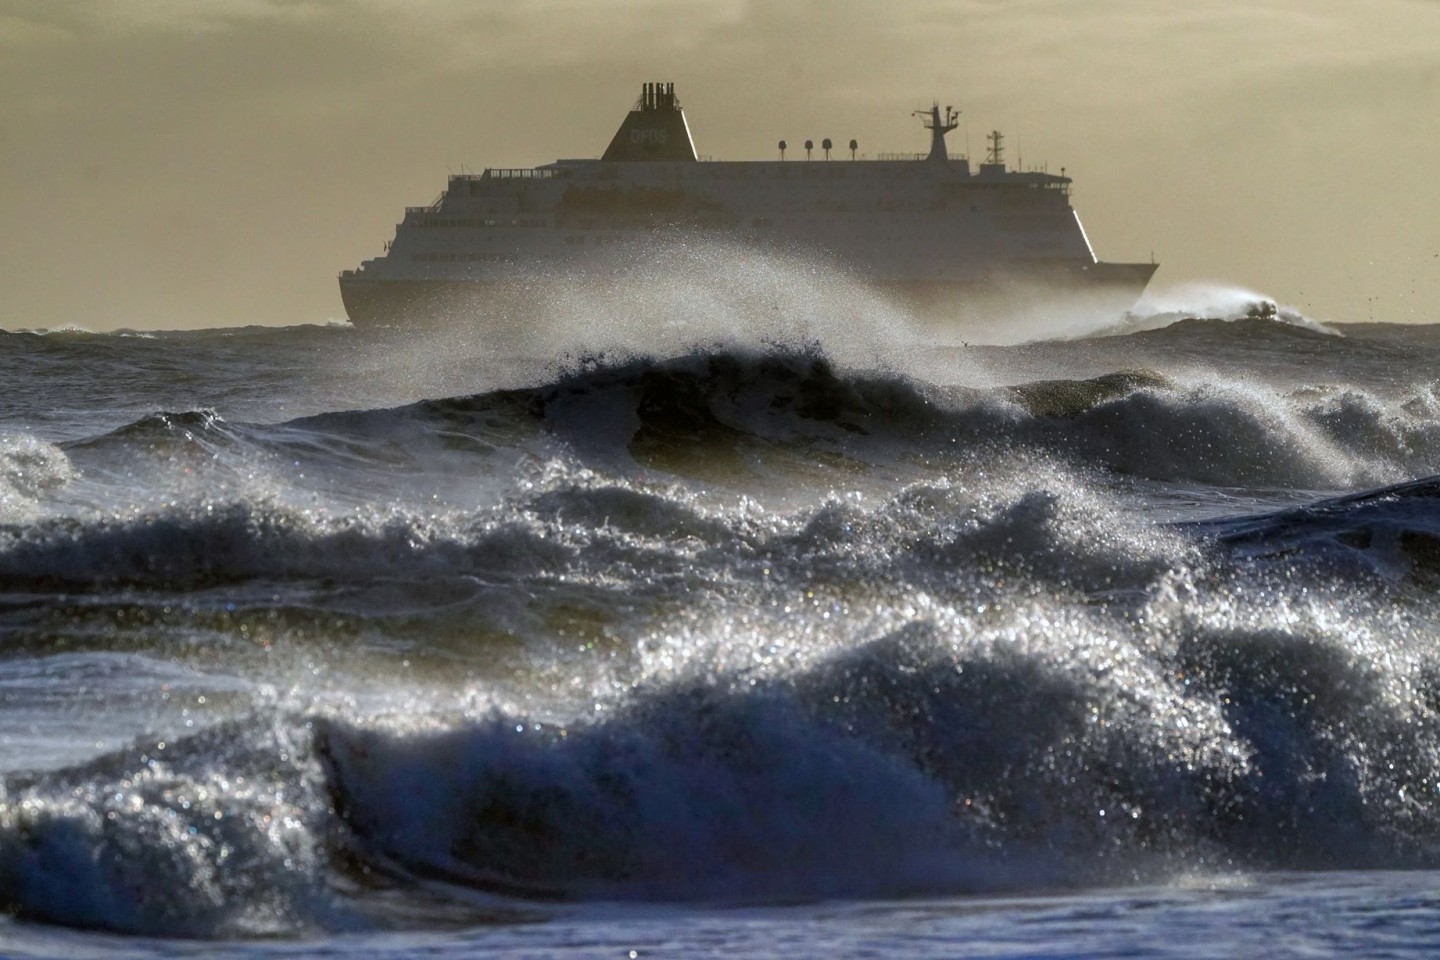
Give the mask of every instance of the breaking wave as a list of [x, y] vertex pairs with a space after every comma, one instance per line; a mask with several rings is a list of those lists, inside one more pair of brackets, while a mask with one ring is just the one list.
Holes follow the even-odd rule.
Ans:
[[8, 778], [0, 795], [0, 904], [19, 915], [63, 924], [159, 935], [247, 936], [397, 923], [369, 894], [418, 897], [411, 922], [432, 920], [437, 897], [492, 908], [581, 898], [744, 901], [1014, 890], [1148, 880], [1205, 870], [1433, 866], [1440, 860], [1440, 810], [1434, 778], [1440, 747], [1440, 663], [1405, 631], [1382, 631], [1302, 595], [1215, 599], [1160, 588], [1126, 616], [1020, 598], [993, 609], [944, 606], [841, 636], [806, 659], [718, 670], [702, 655], [627, 683], [542, 709], [495, 705], [469, 718], [434, 710], [420, 721], [345, 713], [260, 712], [169, 743], [152, 739], [66, 771]]
[[242, 467], [267, 457], [333, 471], [396, 468], [472, 470], [487, 461], [500, 470], [538, 468], [556, 455], [622, 473], [639, 466], [681, 476], [708, 463], [707, 480], [725, 463], [739, 484], [787, 450], [874, 466], [917, 457], [944, 469], [982, 458], [1057, 460], [1073, 466], [1166, 482], [1321, 490], [1376, 486], [1440, 472], [1440, 401], [1431, 385], [1396, 397], [1355, 387], [1282, 389], [1252, 382], [1178, 378], [1143, 369], [1086, 379], [1036, 382], [1012, 387], [939, 387], [892, 373], [842, 370], [817, 353], [779, 349], [766, 352], [715, 351], [670, 358], [594, 358], [541, 386], [421, 403], [393, 409], [324, 414], [270, 427], [228, 423], [207, 412], [155, 414], [96, 439], [66, 445], [72, 456], [134, 453], [173, 458], [185, 453], [220, 459], [225, 448], [243, 443]]
[[1149, 291], [1136, 306], [1114, 325], [1098, 332], [1102, 336], [1124, 335], [1164, 329], [1178, 323], [1190, 324], [1243, 323], [1256, 328], [1256, 321], [1332, 336], [1342, 335], [1336, 327], [1308, 316], [1295, 307], [1284, 305], [1256, 291], [1225, 285], [1190, 283], [1160, 291]]
[[1337, 576], [1370, 575], [1387, 584], [1410, 583], [1428, 591], [1440, 582], [1440, 478], [1432, 477], [1372, 491], [1326, 500], [1296, 508], [1198, 525], [1197, 529], [1214, 533], [1237, 557], [1256, 562], [1303, 563], [1313, 575], [1324, 570]]

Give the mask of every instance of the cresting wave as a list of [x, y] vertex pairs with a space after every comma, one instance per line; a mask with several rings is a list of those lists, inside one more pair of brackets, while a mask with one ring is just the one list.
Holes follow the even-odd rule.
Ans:
[[223, 465], [225, 448], [239, 443], [238, 461], [251, 473], [263, 457], [337, 473], [375, 468], [466, 470], [491, 462], [506, 471], [560, 457], [613, 471], [637, 465], [680, 476], [708, 460], [731, 464], [740, 476], [777, 451], [830, 454], [870, 465], [921, 458], [946, 466], [983, 457], [1046, 459], [1164, 482], [1337, 491], [1386, 484], [1440, 472], [1440, 400], [1432, 385], [1418, 385], [1398, 396], [1353, 387], [1280, 389], [1254, 382], [1179, 377], [1146, 370], [984, 389], [934, 386], [899, 374], [845, 370], [809, 349], [776, 348], [766, 351], [716, 348], [670, 359], [598, 357], [585, 361], [544, 385], [420, 403], [394, 409], [322, 414], [271, 427], [230, 423], [205, 412], [155, 414], [101, 437], [65, 444], [68, 454], [109, 468], [105, 457], [152, 456], [158, 469], [184, 449], [189, 467], [205, 456]]
[[[372, 514], [299, 510], [282, 504], [204, 501], [126, 518], [54, 519], [0, 530], [0, 575], [12, 592], [78, 591], [83, 594], [129, 589], [179, 593], [258, 582], [257, 595], [286, 583], [346, 595], [346, 586], [373, 581], [426, 587], [446, 578], [508, 584], [553, 581], [646, 591], [647, 584], [705, 590], [707, 583], [743, 582], [774, 561], [777, 577], [788, 563], [853, 579], [900, 580], [954, 568], [964, 571], [1002, 566], [1047, 575], [1050, 585], [1077, 584], [1085, 591], [1143, 585], [1154, 571], [1189, 554], [1185, 539], [1127, 520], [1122, 503], [1096, 494], [1066, 470], [1026, 463], [1010, 470], [992, 468], [983, 484], [922, 483], [876, 505], [832, 500], [800, 513], [766, 514], [741, 501], [732, 507], [709, 505], [679, 488], [624, 481], [557, 479], [481, 512], [412, 513], [394, 508]], [[1401, 579], [1433, 569], [1440, 535], [1440, 501], [1433, 479], [1273, 515], [1181, 525], [1250, 558], [1285, 558], [1310, 550], [1332, 559], [1326, 569]]]

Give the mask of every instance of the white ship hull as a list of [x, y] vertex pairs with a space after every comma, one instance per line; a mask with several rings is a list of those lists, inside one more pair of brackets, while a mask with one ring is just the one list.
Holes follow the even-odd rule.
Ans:
[[[1027, 276], [1007, 276], [988, 281], [873, 281], [866, 286], [910, 312], [921, 328], [973, 327], [1040, 310], [1069, 310], [1088, 317], [1118, 317], [1135, 304], [1157, 267], [1152, 263], [1097, 263], [1086, 266], [1038, 270]], [[353, 275], [341, 278], [341, 295], [348, 318], [359, 327], [388, 327], [475, 324], [487, 326], [524, 320], [537, 295], [537, 284], [522, 279], [496, 280], [387, 279]]]

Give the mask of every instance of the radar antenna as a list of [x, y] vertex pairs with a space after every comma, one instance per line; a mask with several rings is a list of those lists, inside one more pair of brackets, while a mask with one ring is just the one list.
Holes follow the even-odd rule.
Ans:
[[1004, 136], [1000, 130], [994, 130], [986, 136], [989, 143], [987, 159], [987, 164], [998, 165], [1004, 165]]
[[913, 111], [912, 115], [922, 117], [922, 123], [932, 134], [932, 142], [928, 160], [944, 161], [948, 159], [944, 136], [957, 127], [959, 112], [949, 105], [945, 107], [943, 120], [937, 100], [930, 109]]

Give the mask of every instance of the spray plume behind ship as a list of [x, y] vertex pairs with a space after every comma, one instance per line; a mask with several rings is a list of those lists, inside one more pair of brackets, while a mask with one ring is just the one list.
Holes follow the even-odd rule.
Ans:
[[534, 168], [490, 168], [479, 174], [452, 175], [443, 194], [430, 206], [408, 208], [384, 254], [340, 275], [341, 294], [349, 320], [360, 326], [465, 322], [505, 325], [549, 283], [605, 283], [678, 248], [741, 249], [825, 266], [902, 303], [931, 329], [1001, 325], [1005, 318], [1062, 304], [1067, 314], [1114, 319], [1135, 303], [1157, 267], [1154, 263], [1099, 262], [1069, 200], [1071, 178], [1046, 172], [1007, 169], [1002, 134], [991, 132], [986, 160], [973, 170], [967, 157], [950, 157], [944, 137], [956, 127], [957, 110], [937, 105], [917, 113], [932, 136], [929, 154], [882, 154], [875, 160], [856, 160], [857, 141], [849, 141], [849, 161], [831, 162], [832, 140], [822, 140], [823, 161], [814, 161], [815, 143], [805, 140], [805, 162], [786, 161], [786, 140], [774, 161], [700, 161], [673, 84], [648, 82], [600, 159], [565, 159]]

